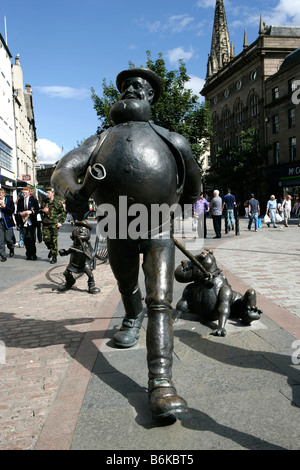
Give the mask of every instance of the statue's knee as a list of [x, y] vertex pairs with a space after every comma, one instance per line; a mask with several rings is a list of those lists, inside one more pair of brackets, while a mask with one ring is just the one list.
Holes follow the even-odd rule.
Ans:
[[165, 299], [159, 298], [146, 299], [146, 303], [148, 311], [148, 315], [159, 310], [160, 311], [168, 311], [172, 310], [172, 302]]

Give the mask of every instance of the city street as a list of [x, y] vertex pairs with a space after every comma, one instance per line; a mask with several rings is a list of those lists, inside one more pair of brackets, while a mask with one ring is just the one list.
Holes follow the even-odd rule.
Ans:
[[[63, 294], [57, 291], [64, 281], [63, 272], [69, 259], [58, 257], [57, 265], [50, 265], [44, 243], [38, 244], [38, 261], [26, 261], [24, 248], [16, 248], [14, 257], [0, 264], [1, 279], [0, 350], [0, 449], [63, 450], [168, 450], [175, 453], [181, 450], [226, 449], [299, 450], [300, 420], [300, 312], [299, 229], [296, 219], [292, 219], [289, 227], [268, 228], [264, 224], [258, 232], [247, 231], [247, 219], [240, 218], [240, 236], [231, 232], [220, 239], [213, 239], [212, 221], [208, 218], [208, 236], [203, 246], [213, 249], [218, 264], [234, 289], [242, 294], [250, 287], [256, 288], [258, 307], [264, 311], [261, 319], [246, 327], [233, 320], [227, 322], [227, 337], [217, 337], [210, 335], [214, 325], [201, 323], [195, 314], [187, 314], [174, 324], [174, 355], [173, 378], [179, 394], [188, 401], [189, 416], [165, 427], [154, 422], [148, 409], [147, 396], [146, 335], [147, 317], [144, 321], [139, 344], [129, 350], [116, 349], [111, 338], [121, 322], [124, 313], [116, 283], [108, 263], [98, 264], [95, 273], [96, 286], [101, 289], [100, 295], [87, 294], [87, 276], [79, 277], [73, 289]], [[65, 223], [59, 235], [59, 248], [69, 248], [72, 225]], [[173, 307], [177, 303], [185, 286], [175, 282]], [[176, 266], [186, 257], [176, 249]], [[92, 243], [95, 238], [95, 221], [91, 220], [93, 227]]]

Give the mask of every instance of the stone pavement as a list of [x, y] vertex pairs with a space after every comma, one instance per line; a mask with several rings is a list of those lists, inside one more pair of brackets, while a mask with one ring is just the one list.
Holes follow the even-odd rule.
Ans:
[[[208, 218], [208, 236], [204, 245], [213, 249], [218, 263], [234, 289], [241, 293], [251, 286], [257, 290], [258, 304], [265, 314], [248, 328], [230, 320], [227, 326], [228, 335], [224, 338], [211, 336], [213, 324], [201, 324], [194, 314], [185, 315], [174, 326], [175, 341], [173, 375], [177, 390], [188, 402], [189, 414], [185, 419], [163, 425], [153, 421], [148, 409], [145, 335], [147, 322], [145, 317], [139, 344], [129, 350], [119, 350], [112, 345], [112, 336], [122, 321], [123, 310], [116, 284], [108, 263], [99, 264], [95, 272], [96, 285], [101, 288], [101, 293], [93, 296], [88, 294], [86, 277], [80, 277], [71, 292], [57, 293], [58, 286], [62, 284], [66, 258], [60, 258], [58, 265], [49, 265], [44, 247], [37, 247], [42, 254], [38, 263], [24, 261], [20, 250], [15, 257], [0, 265], [1, 279], [7, 278], [5, 288], [1, 287], [0, 341], [0, 450], [90, 450], [119, 451], [132, 450], [169, 451], [175, 454], [207, 449], [296, 450], [300, 449], [300, 336], [299, 301], [300, 296], [299, 243], [300, 230], [293, 219], [289, 228], [268, 229], [265, 225], [257, 233], [248, 231], [244, 219], [240, 219], [240, 235], [236, 236], [231, 232], [218, 240], [213, 239], [212, 223]], [[175, 282], [174, 307], [184, 286]], [[68, 247], [70, 243], [68, 229], [59, 247]], [[176, 264], [184, 258], [183, 254], [176, 249]]]

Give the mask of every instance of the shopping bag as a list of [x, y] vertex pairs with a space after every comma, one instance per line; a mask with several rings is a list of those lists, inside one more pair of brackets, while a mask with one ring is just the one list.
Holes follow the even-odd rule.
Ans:
[[198, 218], [193, 218], [192, 223], [192, 231], [196, 231], [198, 227]]
[[264, 220], [264, 223], [270, 223], [271, 221], [271, 220], [267, 214], [264, 216], [263, 222]]
[[278, 223], [283, 221], [283, 219], [277, 212], [276, 214], [276, 222]]
[[262, 228], [262, 223], [261, 218], [258, 218], [258, 228]]

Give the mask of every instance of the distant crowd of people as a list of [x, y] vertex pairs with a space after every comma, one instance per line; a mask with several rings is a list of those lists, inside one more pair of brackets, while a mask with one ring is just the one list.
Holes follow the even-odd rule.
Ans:
[[[0, 256], [1, 262], [7, 262], [6, 245], [9, 251], [9, 257], [13, 257], [15, 253], [14, 250], [15, 246], [25, 247], [25, 252], [26, 260], [37, 261], [36, 239], [40, 242], [44, 241], [49, 251], [48, 257], [51, 264], [56, 263], [58, 250], [57, 242], [59, 229], [66, 219], [66, 213], [62, 202], [55, 196], [54, 191], [51, 187], [46, 188], [46, 197], [40, 205], [38, 200], [28, 186], [22, 189], [22, 194], [16, 203], [9, 197], [7, 197], [4, 189], [0, 187]], [[14, 232], [16, 226], [19, 232], [19, 241], [17, 244]]]
[[[206, 219], [209, 213], [212, 219], [215, 234], [214, 238], [221, 238], [221, 230], [222, 216], [225, 211], [225, 233], [235, 229], [235, 211], [237, 204], [235, 196], [232, 194], [231, 189], [228, 189], [226, 194], [221, 199], [219, 190], [214, 190], [213, 197], [209, 203], [202, 192], [199, 199], [193, 206], [193, 230], [198, 232], [200, 238], [207, 238], [207, 228]], [[300, 227], [300, 206], [297, 199], [292, 209], [291, 203], [293, 198], [289, 195], [285, 195], [283, 199], [278, 203], [274, 195], [272, 195], [266, 205], [264, 220], [268, 227], [272, 226], [277, 229], [277, 222], [283, 222], [283, 226], [288, 227], [292, 211], [298, 219], [298, 227]], [[249, 232], [254, 224], [254, 231], [257, 232], [261, 225], [261, 207], [260, 203], [255, 197], [254, 193], [251, 193], [249, 199], [244, 203], [245, 211], [245, 217], [249, 219], [248, 226]]]
[[[6, 245], [9, 251], [9, 257], [13, 257], [15, 246], [25, 247], [26, 260], [37, 260], [36, 240], [44, 242], [49, 250], [48, 257], [51, 264], [56, 263], [58, 251], [57, 241], [59, 229], [66, 220], [74, 224], [76, 220], [76, 214], [66, 214], [63, 204], [59, 198], [55, 197], [54, 190], [50, 187], [46, 188], [46, 196], [40, 205], [30, 187], [25, 187], [16, 203], [9, 197], [7, 197], [4, 189], [0, 187], [0, 262], [7, 262]], [[214, 190], [213, 197], [209, 203], [202, 192], [193, 207], [193, 230], [197, 231], [200, 238], [207, 238], [207, 214], [211, 216], [215, 234], [214, 238], [221, 238], [221, 232], [222, 214], [226, 214], [225, 233], [235, 229], [235, 209], [237, 205], [236, 199], [229, 188], [226, 193], [221, 199], [219, 190]], [[277, 222], [283, 222], [283, 226], [288, 227], [292, 211], [298, 219], [298, 227], [300, 227], [300, 205], [297, 199], [292, 208], [292, 197], [288, 195], [278, 202], [272, 194], [266, 205], [264, 220], [268, 227], [272, 226], [277, 229]], [[253, 192], [244, 204], [246, 216], [249, 220], [247, 230], [251, 231], [253, 222], [255, 232], [257, 232], [261, 222], [261, 207]], [[14, 231], [16, 227], [19, 232], [19, 243], [16, 242]]]

